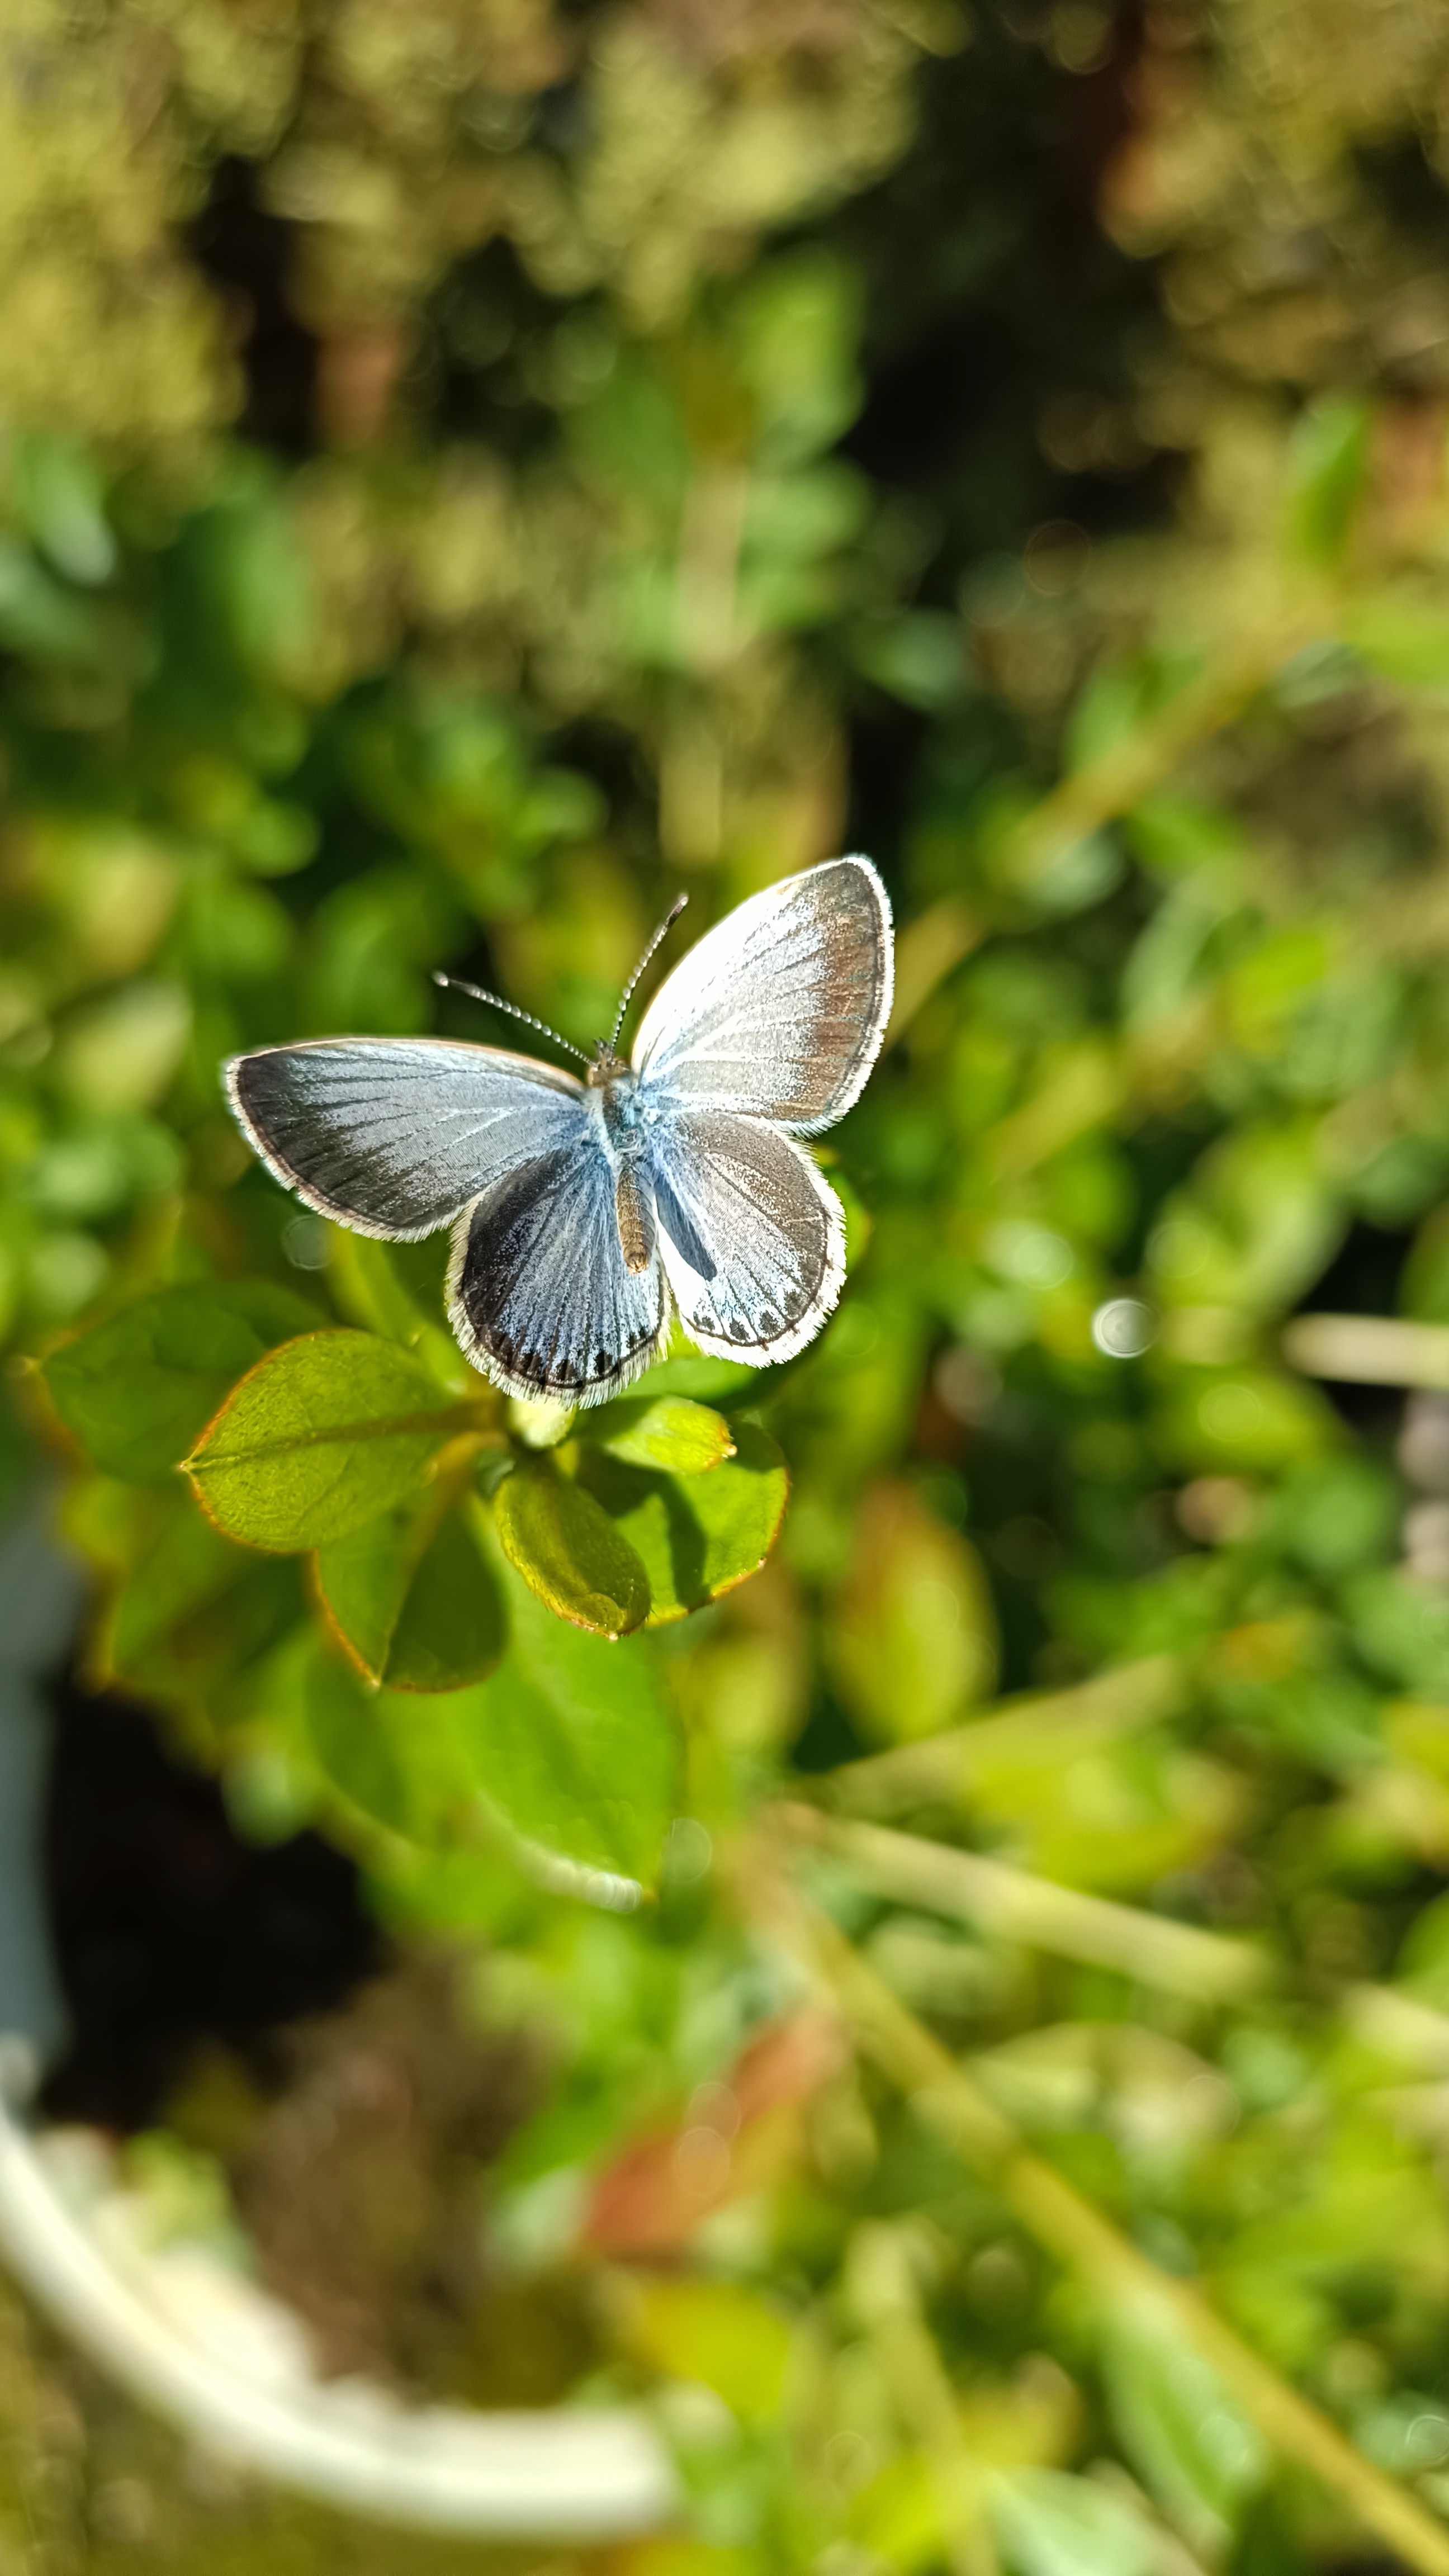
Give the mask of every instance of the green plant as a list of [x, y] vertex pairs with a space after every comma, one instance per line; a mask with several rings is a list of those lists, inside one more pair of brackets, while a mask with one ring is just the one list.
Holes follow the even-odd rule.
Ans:
[[[10, 1456], [48, 1437], [69, 1459], [64, 1525], [98, 1577], [88, 1672], [155, 1705], [257, 1835], [318, 1819], [353, 1851], [393, 1933], [477, 1952], [484, 2014], [545, 2037], [550, 2076], [491, 2179], [491, 2236], [536, 2338], [561, 2281], [595, 2283], [594, 2380], [660, 2405], [691, 2484], [692, 2535], [629, 2555], [642, 2570], [1328, 2568], [1372, 2535], [1412, 2568], [1444, 2568], [1449, 2417], [1441, 2163], [1449, 1676], [1439, 1416], [1400, 1401], [1448, 1378], [1446, 1268], [1444, 256], [1437, 148], [1441, 10], [1385, 6], [1368, 53], [1331, 0], [1302, 21], [1253, 1], [1233, 13], [985, 12], [959, 59], [934, 11], [635, 9], [589, 18], [334, 11], [305, 52], [284, 11], [246, 139], [212, 12], [186, 8], [145, 164], [193, 174], [230, 149], [281, 229], [318, 391], [302, 462], [217, 433], [232, 361], [207, 358], [163, 419], [142, 367], [8, 367], [0, 1099]], [[466, 1371], [443, 1328], [435, 1258], [330, 1235], [244, 1162], [215, 1084], [222, 1055], [275, 1037], [430, 1026], [432, 966], [456, 963], [589, 1036], [681, 869], [708, 910], [856, 838], [887, 868], [903, 930], [891, 1051], [837, 1141], [853, 1266], [839, 1316], [788, 1372], [750, 1379], [676, 1352], [625, 1401], [573, 1422], [506, 1405]], [[1101, 140], [1094, 99], [1131, 122], [1064, 220], [1059, 189]], [[165, 223], [167, 312], [217, 308]], [[118, 9], [103, 42], [138, 46], [151, 15]]]

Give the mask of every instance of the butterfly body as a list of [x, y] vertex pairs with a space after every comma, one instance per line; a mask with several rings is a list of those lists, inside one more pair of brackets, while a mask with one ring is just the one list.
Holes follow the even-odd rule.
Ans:
[[410, 1240], [451, 1224], [448, 1315], [473, 1365], [511, 1393], [588, 1404], [613, 1396], [657, 1357], [675, 1307], [700, 1349], [760, 1366], [795, 1355], [834, 1307], [845, 1272], [840, 1204], [797, 1139], [829, 1127], [858, 1096], [879, 1048], [892, 995], [891, 923], [883, 888], [868, 860], [828, 861], [749, 899], [687, 954], [648, 1007], [629, 1062], [602, 1041], [582, 1078], [529, 1057], [442, 1041], [324, 1039], [238, 1057], [225, 1068], [228, 1093], [242, 1129], [273, 1173], [317, 1211], [362, 1232]]

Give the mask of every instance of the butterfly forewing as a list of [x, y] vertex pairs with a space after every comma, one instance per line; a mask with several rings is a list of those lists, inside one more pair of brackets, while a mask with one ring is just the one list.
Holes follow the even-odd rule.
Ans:
[[235, 1058], [224, 1068], [229, 1098], [250, 1143], [277, 1178], [320, 1213], [362, 1233], [398, 1240], [418, 1239], [449, 1223], [469, 1201], [523, 1161], [592, 1133], [581, 1085], [568, 1073], [521, 1055], [446, 1041], [347, 1038], [272, 1048]]
[[791, 1357], [807, 1344], [837, 1300], [844, 1275], [843, 1221], [839, 1203], [804, 1151], [790, 1137], [764, 1122], [704, 1109], [679, 1113], [653, 1130], [651, 1153], [661, 1256], [685, 1329], [701, 1348], [760, 1366]]
[[762, 1366], [803, 1349], [836, 1302], [844, 1275], [842, 1210], [795, 1136], [829, 1127], [856, 1099], [882, 1042], [892, 994], [889, 904], [868, 860], [845, 857], [785, 881], [746, 901], [684, 959], [645, 1013], [630, 1074], [602, 1047], [587, 1088], [553, 1065], [500, 1050], [429, 1039], [327, 1039], [239, 1056], [226, 1067], [227, 1094], [247, 1138], [275, 1176], [321, 1213], [364, 1234], [412, 1240], [454, 1223], [448, 1290], [450, 1321], [470, 1361], [510, 1393], [588, 1404], [618, 1392], [659, 1353], [673, 1295], [690, 1335], [704, 1348]]
[[456, 1226], [448, 1277], [449, 1317], [461, 1345], [472, 1363], [512, 1394], [579, 1403], [599, 1402], [630, 1382], [654, 1357], [667, 1317], [667, 1292], [652, 1247], [641, 1269], [630, 1270], [617, 1214], [615, 1177], [595, 1135], [527, 1162], [478, 1199]]
[[881, 1045], [893, 993], [890, 908], [876, 870], [863, 858], [846, 856], [783, 881], [744, 902], [690, 951], [656, 995], [640, 1027], [632, 1058], [642, 1086], [661, 1109], [672, 1103], [768, 1119], [800, 1133], [820, 1132], [835, 1122], [858, 1096]]

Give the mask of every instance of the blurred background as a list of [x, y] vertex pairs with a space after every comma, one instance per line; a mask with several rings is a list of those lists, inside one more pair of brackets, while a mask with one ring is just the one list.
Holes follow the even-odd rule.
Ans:
[[[0, 2291], [0, 2565], [19, 2576], [606, 2568], [618, 2575], [1276, 2576], [1449, 2565], [1449, 364], [1449, 6], [1437, 0], [42, 0], [0, 14], [0, 1405], [0, 1508], [23, 1534], [46, 1512], [91, 1608], [14, 1647], [0, 1980], [50, 2056], [45, 2116], [109, 2139], [106, 2191], [290, 2303], [322, 2374], [364, 2373], [408, 2403], [642, 2405], [687, 2497], [671, 2533], [590, 2553], [434, 2540], [327, 2513], [193, 2456], [8, 2291]], [[679, 1724], [684, 1778], [658, 1903], [619, 1916], [541, 1886], [474, 1798], [464, 1831], [433, 1698], [329, 1723], [279, 1684], [276, 1643], [310, 1615], [293, 1565], [195, 1552], [191, 1503], [88, 1465], [49, 1412], [34, 1366], [64, 1336], [157, 1287], [260, 1275], [349, 1318], [330, 1233], [251, 1167], [217, 1092], [224, 1053], [301, 1034], [499, 1031], [429, 982], [435, 966], [493, 985], [587, 1043], [676, 890], [695, 932], [754, 887], [848, 847], [872, 853], [897, 905], [900, 996], [888, 1054], [830, 1151], [852, 1217], [852, 1284], [821, 1341], [756, 1394], [793, 1479], [779, 1550], [729, 1599], [626, 1649]], [[814, 1815], [798, 1875], [867, 2045], [857, 2058], [787, 1970], [750, 1838], [782, 1795]], [[1005, 2129], [964, 2161], [914, 2102], [933, 2043]], [[1000, 2134], [1044, 2157], [1067, 2200], [1002, 2184]], [[1257, 2379], [1131, 2265], [1228, 2319]]]

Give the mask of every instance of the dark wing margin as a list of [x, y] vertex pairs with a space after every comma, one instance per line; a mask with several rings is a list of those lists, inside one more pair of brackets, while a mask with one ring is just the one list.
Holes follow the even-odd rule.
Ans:
[[584, 1134], [583, 1089], [570, 1074], [521, 1055], [442, 1040], [329, 1038], [237, 1056], [223, 1067], [227, 1096], [244, 1136], [275, 1178], [313, 1210], [357, 1232], [386, 1239], [418, 1240], [447, 1224], [481, 1191], [526, 1159]]
[[689, 952], [653, 999], [636, 1038], [633, 1059], [642, 1086], [656, 1103], [767, 1119], [800, 1134], [817, 1134], [835, 1123], [856, 1100], [880, 1051], [893, 997], [893, 936], [889, 903], [877, 872], [866, 858], [847, 855], [782, 881], [744, 902]]
[[706, 1109], [678, 1112], [655, 1127], [650, 1144], [661, 1257], [684, 1328], [703, 1351], [762, 1367], [793, 1357], [811, 1341], [837, 1302], [845, 1274], [843, 1214], [839, 1202], [802, 1146], [772, 1124]]
[[615, 1176], [596, 1134], [522, 1164], [480, 1197], [460, 1218], [454, 1232], [447, 1287], [449, 1321], [465, 1354], [476, 1368], [513, 1396], [583, 1405], [601, 1402], [631, 1382], [657, 1355], [669, 1318], [669, 1293], [652, 1243], [640, 1270], [629, 1270], [617, 1212]]

